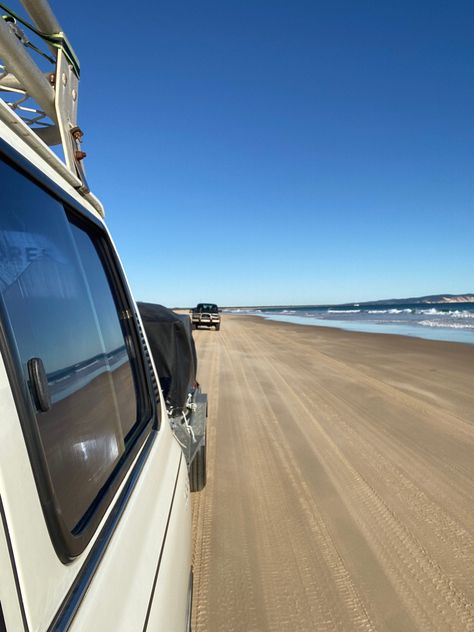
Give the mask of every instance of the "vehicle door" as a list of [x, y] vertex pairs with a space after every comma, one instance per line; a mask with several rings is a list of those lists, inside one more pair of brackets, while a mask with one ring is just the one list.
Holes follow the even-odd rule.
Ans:
[[[190, 565], [190, 516], [187, 472], [182, 454], [169, 429], [157, 382], [154, 378], [135, 307], [111, 241], [101, 221], [37, 170], [27, 166], [18, 154], [6, 150], [0, 162], [0, 342], [3, 360], [0, 364], [2, 427], [0, 431], [0, 497], [16, 596], [1, 604], [8, 630], [17, 630], [16, 598], [25, 630], [144, 630], [164, 615], [171, 629], [184, 629]], [[168, 582], [174, 582], [175, 598], [164, 603]], [[176, 568], [169, 567], [169, 550], [176, 556]], [[163, 603], [166, 612], [156, 612], [157, 603]], [[8, 578], [2, 568], [2, 589]]]

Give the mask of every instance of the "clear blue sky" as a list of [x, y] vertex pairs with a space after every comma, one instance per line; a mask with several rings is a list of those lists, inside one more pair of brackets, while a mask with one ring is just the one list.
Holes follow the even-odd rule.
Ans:
[[81, 61], [79, 122], [85, 133], [86, 165], [91, 186], [105, 204], [109, 224], [137, 298], [176, 306], [211, 300], [223, 305], [332, 303], [447, 292], [474, 292], [474, 2], [468, 1], [239, 0], [162, 2], [84, 1], [71, 3], [51, 2]]

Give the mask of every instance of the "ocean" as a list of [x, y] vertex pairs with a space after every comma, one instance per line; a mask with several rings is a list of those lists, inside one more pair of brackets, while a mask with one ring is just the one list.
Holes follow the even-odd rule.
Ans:
[[223, 310], [232, 313], [257, 315], [268, 319], [299, 324], [330, 327], [362, 332], [404, 335], [435, 340], [441, 340], [474, 344], [474, 303], [460, 303], [386, 304], [360, 305], [355, 303], [351, 305], [339, 306], [291, 306], [248, 308], [238, 308]]

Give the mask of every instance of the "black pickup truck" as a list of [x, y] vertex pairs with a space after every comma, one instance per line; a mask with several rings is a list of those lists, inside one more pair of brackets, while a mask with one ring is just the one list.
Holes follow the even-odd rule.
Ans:
[[193, 328], [197, 329], [202, 326], [211, 327], [215, 327], [216, 331], [220, 331], [221, 321], [221, 315], [217, 305], [209, 303], [199, 303], [196, 307], [191, 310], [191, 317]]

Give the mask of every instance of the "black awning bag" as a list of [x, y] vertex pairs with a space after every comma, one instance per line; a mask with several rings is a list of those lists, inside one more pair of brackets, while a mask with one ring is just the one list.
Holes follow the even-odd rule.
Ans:
[[189, 393], [193, 391], [196, 383], [197, 359], [189, 315], [179, 315], [161, 305], [150, 303], [139, 302], [137, 304], [149, 343], [165, 400], [168, 406], [178, 410], [184, 408]]

